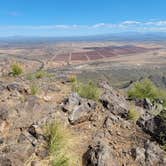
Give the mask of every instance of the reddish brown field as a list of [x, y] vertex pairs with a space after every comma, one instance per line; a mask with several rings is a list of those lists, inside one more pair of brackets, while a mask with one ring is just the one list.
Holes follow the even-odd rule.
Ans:
[[71, 60], [72, 61], [87, 61], [88, 60], [85, 54], [86, 53], [81, 52], [79, 53], [72, 53]]
[[115, 46], [101, 47], [97, 47], [83, 48], [87, 50], [85, 53], [85, 51], [81, 52], [77, 52], [71, 53], [71, 57], [69, 59], [69, 54], [60, 54], [56, 56], [53, 60], [58, 61], [83, 61], [96, 60], [104, 58], [109, 58], [114, 57], [119, 55], [123, 55], [139, 53], [143, 53], [149, 51], [150, 51], [150, 49], [142, 47], [138, 47], [133, 45], [126, 45], [122, 46]]
[[90, 60], [94, 60], [103, 58], [101, 55], [94, 51], [90, 52], [87, 52], [86, 54], [89, 58]]
[[69, 61], [69, 54], [59, 54], [61, 55], [57, 55], [53, 60], [58, 61]]

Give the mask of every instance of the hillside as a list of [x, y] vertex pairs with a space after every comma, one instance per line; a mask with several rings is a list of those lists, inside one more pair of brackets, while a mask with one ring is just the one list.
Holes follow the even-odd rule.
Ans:
[[[70, 74], [61, 76], [56, 73], [51, 74], [46, 71], [39, 71], [31, 73], [25, 71], [24, 63], [11, 64], [9, 62], [5, 69], [1, 74], [0, 81], [0, 130], [1, 135], [0, 140], [0, 165], [5, 166], [45, 166], [49, 165], [58, 166], [137, 166], [141, 165], [146, 166], [166, 165], [165, 151], [163, 149], [164, 144], [158, 136], [165, 128], [163, 120], [158, 114], [152, 114], [153, 108], [156, 107], [156, 103], [152, 103], [148, 99], [138, 100], [129, 100], [124, 92], [115, 89], [105, 80], [98, 80], [96, 85], [85, 86], [88, 82], [78, 85], [76, 77]], [[164, 111], [164, 107], [160, 106], [159, 113]], [[164, 142], [166, 137], [163, 131], [162, 139]], [[134, 106], [135, 111], [133, 115], [130, 113]], [[82, 87], [82, 91], [76, 89]]]

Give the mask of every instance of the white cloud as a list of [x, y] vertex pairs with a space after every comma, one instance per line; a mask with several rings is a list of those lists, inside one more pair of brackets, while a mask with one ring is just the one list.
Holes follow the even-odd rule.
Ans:
[[27, 30], [35, 31], [39, 30], [44, 31], [50, 31], [48, 30], [57, 31], [72, 31], [76, 30], [81, 31], [81, 30], [86, 32], [87, 31], [92, 31], [96, 32], [101, 31], [106, 33], [109, 32], [117, 32], [130, 31], [147, 32], [151, 31], [166, 32], [166, 20], [159, 20], [161, 21], [156, 20], [152, 20], [145, 22], [138, 21], [134, 21], [128, 20], [129, 21], [125, 21], [118, 23], [100, 23], [92, 25], [79, 25], [75, 24], [71, 25], [32, 25], [26, 25], [20, 26], [16, 25], [0, 26], [0, 29], [3, 30], [12, 30], [10, 31], [19, 30], [24, 30], [29, 31]]
[[141, 24], [141, 22], [135, 21], [125, 21], [120, 24], [125, 25], [136, 25]]

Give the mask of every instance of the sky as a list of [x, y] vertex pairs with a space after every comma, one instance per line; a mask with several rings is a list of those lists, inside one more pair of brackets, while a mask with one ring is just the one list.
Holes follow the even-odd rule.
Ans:
[[0, 36], [68, 36], [81, 36], [88, 35], [107, 34], [123, 32], [166, 32], [166, 0], [0, 0]]

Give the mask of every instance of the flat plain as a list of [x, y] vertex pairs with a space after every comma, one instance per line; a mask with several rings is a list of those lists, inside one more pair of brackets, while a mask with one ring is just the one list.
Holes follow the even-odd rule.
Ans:
[[[137, 80], [143, 77], [149, 77], [153, 78], [155, 82], [160, 82], [159, 86], [166, 87], [165, 83], [161, 83], [163, 78], [165, 79], [166, 57], [166, 42], [155, 42], [151, 41], [145, 42], [122, 42], [120, 41], [116, 42], [112, 41], [98, 42], [78, 42], [57, 42], [39, 43], [41, 42], [32, 43], [28, 42], [23, 44], [15, 43], [6, 44], [0, 45], [0, 65], [2, 70], [3, 66], [10, 66], [10, 64], [16, 61], [21, 61], [24, 65], [26, 73], [33, 72], [37, 70], [42, 69], [47, 70], [52, 73], [56, 73], [60, 77], [62, 72], [67, 75], [69, 74], [77, 74], [80, 79], [84, 77], [84, 80], [104, 78], [111, 82], [115, 86], [121, 87], [125, 86], [128, 82]], [[159, 78], [159, 81], [155, 80]]]

